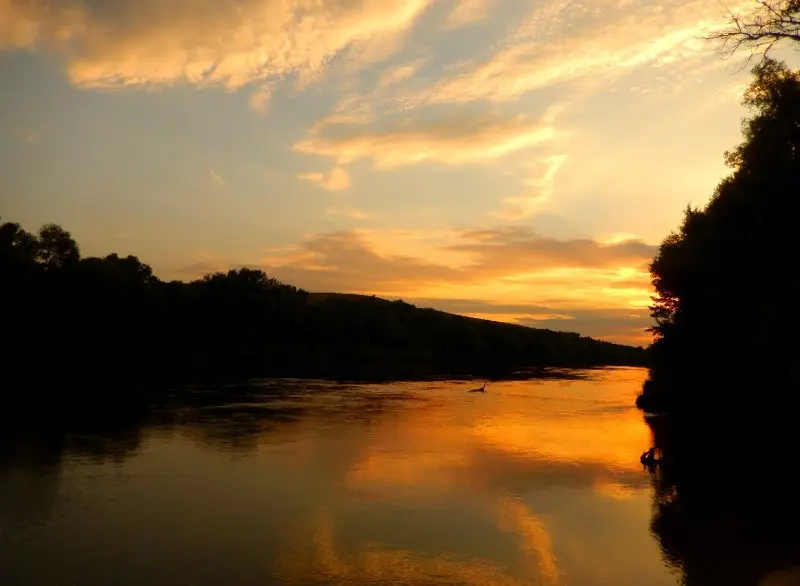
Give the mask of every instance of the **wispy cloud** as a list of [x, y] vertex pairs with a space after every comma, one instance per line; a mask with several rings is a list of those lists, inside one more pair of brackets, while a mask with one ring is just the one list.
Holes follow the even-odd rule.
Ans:
[[[126, 0], [107, 0], [102, 3], [68, 0], [55, 3], [47, 0], [1, 0], [0, 5], [0, 48], [46, 49], [64, 55], [68, 75], [75, 84], [87, 87], [118, 87], [168, 85], [183, 83], [239, 88], [247, 84], [291, 76], [302, 82], [317, 79], [331, 64], [349, 74], [396, 55], [405, 45], [410, 31], [435, 0], [334, 0], [310, 3], [303, 0], [254, 0], [244, 3], [227, 0], [141, 0], [134, 5]], [[428, 99], [438, 102], [513, 99], [538, 88], [594, 74], [609, 75], [646, 63], [666, 64], [689, 58], [705, 48], [702, 36], [727, 20], [723, 5], [705, 0], [680, 0], [667, 4], [654, 0], [629, 1], [605, 0], [545, 0], [535, 3], [521, 22], [507, 22], [510, 34], [491, 45], [497, 49], [486, 58], [476, 58], [486, 53], [470, 44], [466, 54], [458, 55], [445, 76], [429, 88]], [[456, 0], [444, 20], [447, 27], [465, 26], [504, 13], [517, 14], [498, 0]], [[752, 0], [729, 1], [731, 11], [752, 6]], [[409, 70], [398, 69], [379, 83], [389, 83], [394, 75], [407, 79]]]
[[[679, 0], [668, 5], [652, 0], [637, 2], [618, 2], [614, 0], [545, 0], [536, 4], [521, 21], [508, 21], [509, 33], [487, 47], [468, 45], [468, 50], [457, 55], [426, 81], [413, 79], [413, 68], [401, 65], [387, 71], [372, 88], [345, 96], [338, 111], [357, 111], [371, 114], [422, 109], [433, 105], [513, 102], [530, 93], [580, 80], [583, 90], [606, 87], [609, 81], [646, 65], [667, 69], [709, 53], [711, 49], [703, 39], [705, 34], [724, 25], [727, 15], [720, 5], [702, 0]], [[479, 0], [465, 0], [455, 4], [448, 21], [471, 23], [469, 16], [480, 21], [486, 9], [499, 12], [506, 5]], [[746, 5], [752, 0], [738, 0], [730, 5], [732, 9]]]
[[726, 21], [723, 6], [703, 0], [682, 0], [667, 7], [654, 0], [644, 0], [640, 2], [615, 2], [604, 0], [582, 3], [566, 0], [551, 0], [538, 5], [535, 11], [501, 46], [500, 50], [482, 62], [466, 62], [455, 75], [442, 80], [432, 89], [430, 98], [437, 102], [467, 102], [477, 100], [507, 101], [516, 99], [531, 91], [595, 74], [606, 78], [645, 64], [654, 62], [667, 63], [690, 58], [707, 47], [702, 37]]
[[544, 207], [553, 193], [555, 177], [568, 158], [566, 154], [559, 154], [542, 157], [527, 165], [529, 176], [525, 179], [524, 184], [529, 193], [505, 198], [504, 203], [504, 208], [494, 213], [496, 217], [509, 220], [518, 220], [532, 216]]
[[371, 160], [376, 168], [388, 169], [428, 162], [458, 165], [499, 158], [509, 153], [546, 142], [554, 137], [556, 132], [552, 126], [521, 116], [504, 116], [486, 115], [453, 117], [432, 122], [398, 122], [384, 130], [350, 126], [346, 129], [336, 128], [336, 132], [314, 134], [294, 145], [294, 151], [332, 158], [342, 165], [363, 159]]
[[420, 58], [405, 64], [394, 66], [384, 71], [379, 80], [378, 85], [381, 88], [386, 88], [406, 80], [415, 75], [426, 62], [426, 58]]
[[456, 0], [456, 4], [448, 16], [445, 22], [445, 26], [449, 28], [459, 28], [479, 22], [488, 16], [493, 0]]
[[209, 167], [208, 170], [209, 175], [213, 182], [222, 187], [226, 187], [227, 183], [223, 177], [212, 167]]
[[347, 189], [351, 186], [350, 176], [347, 170], [341, 167], [335, 167], [327, 174], [316, 172], [297, 175], [298, 179], [310, 182], [324, 189], [332, 191], [339, 191]]
[[369, 214], [359, 209], [350, 207], [331, 207], [325, 210], [328, 215], [342, 216], [357, 220], [365, 220], [371, 217]]

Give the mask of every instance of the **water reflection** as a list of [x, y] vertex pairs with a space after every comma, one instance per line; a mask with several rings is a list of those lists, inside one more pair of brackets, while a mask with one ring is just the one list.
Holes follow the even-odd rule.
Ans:
[[[255, 381], [246, 385], [199, 387], [159, 395], [159, 401], [137, 410], [125, 405], [116, 416], [105, 412], [1, 427], [0, 457], [0, 571], [8, 584], [141, 584], [214, 586], [236, 584], [420, 584], [665, 585], [679, 582], [649, 531], [653, 503], [651, 479], [640, 467], [637, 456], [650, 441], [650, 432], [632, 405], [645, 373], [639, 370], [609, 369], [575, 380], [513, 381], [492, 383], [486, 395], [467, 394], [468, 383], [446, 382], [381, 385], [337, 385], [305, 381]], [[670, 553], [678, 568], [686, 568], [679, 553]]]
[[[668, 471], [660, 471], [653, 477], [654, 491], [654, 506], [651, 529], [661, 548], [665, 561], [682, 575], [685, 586], [707, 586], [718, 584], [733, 586], [800, 586], [800, 536], [797, 531], [799, 516], [793, 505], [795, 497], [787, 498], [773, 483], [782, 480], [759, 477], [756, 481], [761, 484], [761, 490], [750, 490], [746, 487], [752, 480], [738, 475], [745, 471], [727, 467], [719, 470], [714, 484], [705, 482], [706, 477], [692, 478], [676, 477]], [[715, 506], [708, 505], [708, 499], [716, 497], [720, 503]]]

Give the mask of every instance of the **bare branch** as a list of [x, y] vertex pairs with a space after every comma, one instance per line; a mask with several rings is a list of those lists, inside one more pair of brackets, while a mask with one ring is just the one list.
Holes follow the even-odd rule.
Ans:
[[755, 8], [749, 15], [742, 16], [727, 9], [729, 23], [728, 27], [710, 34], [705, 38], [719, 43], [719, 50], [727, 59], [745, 49], [750, 51], [745, 63], [750, 64], [753, 58], [767, 56], [779, 42], [787, 41], [800, 42], [800, 0], [754, 0]]

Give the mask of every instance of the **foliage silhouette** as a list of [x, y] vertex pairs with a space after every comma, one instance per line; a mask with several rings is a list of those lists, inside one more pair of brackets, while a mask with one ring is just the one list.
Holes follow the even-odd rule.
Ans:
[[132, 381], [242, 376], [286, 376], [343, 379], [402, 379], [444, 375], [506, 376], [528, 366], [643, 365], [645, 350], [564, 333], [474, 319], [367, 296], [308, 293], [248, 267], [209, 275], [190, 283], [160, 281], [149, 266], [133, 256], [80, 257], [79, 248], [68, 232], [53, 224], [44, 226], [37, 235], [26, 232], [17, 223], [0, 224], [0, 274], [5, 307], [13, 308], [4, 324], [4, 336], [11, 341], [6, 356], [6, 378], [36, 382], [57, 381]]
[[[796, 339], [798, 320], [795, 304], [800, 288], [800, 277], [791, 262], [797, 249], [794, 208], [800, 177], [800, 74], [775, 61], [766, 59], [752, 70], [755, 78], [745, 94], [744, 103], [755, 113], [743, 123], [744, 142], [726, 155], [726, 162], [734, 171], [721, 182], [704, 210], [687, 208], [681, 227], [665, 239], [650, 268], [657, 295], [652, 310], [656, 338], [651, 349], [652, 373], [637, 404], [648, 411], [707, 412], [711, 410], [752, 408], [750, 388], [757, 383], [796, 387], [800, 362]], [[784, 392], [779, 396], [784, 405], [795, 397]]]

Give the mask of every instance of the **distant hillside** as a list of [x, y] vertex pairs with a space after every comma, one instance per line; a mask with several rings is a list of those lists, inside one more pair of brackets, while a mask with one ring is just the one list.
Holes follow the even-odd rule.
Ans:
[[563, 332], [458, 315], [431, 308], [419, 308], [402, 300], [392, 301], [369, 295], [320, 292], [309, 294], [309, 305], [351, 316], [354, 336], [370, 340], [370, 326], [362, 321], [367, 316], [378, 312], [385, 317], [390, 316], [408, 328], [409, 334], [406, 343], [415, 350], [404, 349], [415, 356], [418, 368], [424, 371], [427, 364], [431, 374], [438, 374], [437, 370], [442, 369], [444, 374], [476, 374], [506, 376], [516, 369], [535, 366], [586, 367], [605, 365], [644, 366], [647, 354], [643, 348], [597, 340], [571, 332]]
[[[465, 376], [504, 377], [523, 369], [540, 366], [581, 367], [608, 365], [643, 365], [645, 350], [565, 333], [466, 317], [371, 296], [308, 292], [280, 282], [257, 270], [243, 269], [211, 274], [191, 283], [161, 281], [136, 257], [112, 254], [102, 258], [83, 258], [68, 232], [55, 225], [44, 226], [37, 235], [26, 232], [18, 224], [0, 224], [0, 275], [6, 307], [14, 307], [3, 323], [14, 344], [5, 354], [6, 378], [51, 378], [59, 381], [97, 379], [115, 381], [190, 379], [201, 377], [278, 376], [373, 380], [425, 378], [431, 376]], [[28, 366], [33, 355], [39, 357], [39, 369]]]
[[[546, 332], [562, 333], [573, 337], [576, 336], [602, 343], [609, 343], [601, 340], [596, 340], [590, 337], [583, 337], [578, 333], [560, 330], [554, 330], [543, 328], [533, 328], [529, 326], [479, 318], [457, 314], [429, 307], [420, 307], [407, 303], [405, 304], [423, 310], [431, 311], [453, 317], [476, 322], [482, 322], [526, 330], [532, 330]], [[341, 300], [355, 302], [369, 302], [389, 304], [398, 302], [371, 295], [350, 293], [322, 292], [308, 292], [310, 304], [318, 303], [325, 300]], [[638, 350], [643, 349], [639, 346], [634, 346], [610, 343], [613, 346], [618, 346], [621, 348], [629, 348], [632, 350]]]

